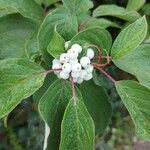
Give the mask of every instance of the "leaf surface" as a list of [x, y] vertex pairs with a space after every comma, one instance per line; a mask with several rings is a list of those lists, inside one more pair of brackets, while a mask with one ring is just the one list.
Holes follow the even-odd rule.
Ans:
[[37, 64], [23, 59], [6, 59], [1, 61], [0, 62], [0, 118], [1, 118], [7, 115], [24, 99], [30, 96], [37, 90], [41, 87], [44, 81], [46, 75], [44, 72], [43, 68]]
[[124, 104], [128, 110], [135, 125], [136, 131], [138, 137], [143, 139], [148, 140], [150, 139], [150, 125], [149, 127], [150, 121], [150, 90], [147, 88], [134, 81], [119, 81], [116, 83], [116, 87], [119, 94]]

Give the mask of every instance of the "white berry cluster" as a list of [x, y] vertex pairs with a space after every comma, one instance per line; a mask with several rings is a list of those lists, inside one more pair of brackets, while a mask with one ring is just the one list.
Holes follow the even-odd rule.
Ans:
[[87, 53], [86, 56], [82, 57], [81, 57], [80, 61], [78, 57], [79, 55], [82, 51], [82, 47], [78, 44], [73, 44], [75, 45], [72, 45], [71, 49], [68, 50], [67, 53], [65, 53], [61, 54], [59, 59], [54, 59], [53, 62], [52, 69], [56, 69], [60, 68], [63, 70], [54, 71], [54, 73], [59, 77], [57, 78], [64, 79], [73, 79], [74, 84], [75, 82], [79, 84], [83, 82], [84, 80], [88, 81], [89, 80], [93, 77], [92, 74], [93, 70], [93, 66], [91, 64], [91, 60], [94, 56], [94, 51], [90, 48], [87, 49]]

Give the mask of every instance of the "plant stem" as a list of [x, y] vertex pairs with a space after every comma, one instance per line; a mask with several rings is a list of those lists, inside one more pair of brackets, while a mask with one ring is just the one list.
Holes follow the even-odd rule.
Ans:
[[45, 71], [46, 74], [53, 73], [51, 72], [57, 71], [61, 71], [63, 69], [59, 68], [57, 69], [53, 69]]
[[72, 88], [72, 96], [75, 97], [75, 88], [72, 76], [71, 78]]
[[102, 73], [115, 84], [116, 82], [117, 81], [110, 76], [112, 75], [109, 75], [106, 71], [99, 67], [95, 65], [93, 66]]
[[94, 17], [91, 18], [86, 20], [81, 23], [78, 28], [78, 32], [80, 32], [82, 28], [88, 24], [90, 22], [91, 22]]

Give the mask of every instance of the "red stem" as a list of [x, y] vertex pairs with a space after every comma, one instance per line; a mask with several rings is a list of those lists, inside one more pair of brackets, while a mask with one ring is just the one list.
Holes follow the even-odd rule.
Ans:
[[45, 71], [46, 74], [51, 73], [55, 71], [61, 71], [62, 69], [63, 68], [59, 68], [57, 69], [53, 69]]
[[95, 65], [93, 66], [100, 71], [102, 73], [115, 84], [116, 82], [116, 80], [111, 77], [106, 71], [99, 67]]
[[75, 86], [74, 85], [73, 78], [71, 77], [72, 89], [72, 95], [74, 98], [75, 94]]

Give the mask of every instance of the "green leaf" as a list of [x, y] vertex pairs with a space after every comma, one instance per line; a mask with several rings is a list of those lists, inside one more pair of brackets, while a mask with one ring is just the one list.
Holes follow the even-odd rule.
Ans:
[[65, 51], [65, 40], [60, 36], [56, 30], [53, 32], [53, 34], [52, 38], [49, 44], [48, 45], [47, 50], [49, 53], [50, 54], [55, 58], [58, 58], [60, 55], [61, 54]]
[[75, 15], [79, 15], [85, 12], [86, 12], [93, 7], [93, 2], [90, 0], [71, 0], [73, 1], [67, 0], [62, 0], [67, 9], [72, 13], [77, 14]]
[[119, 94], [124, 104], [128, 110], [135, 125], [136, 131], [138, 137], [146, 140], [150, 139], [150, 125], [149, 127], [150, 121], [150, 100], [150, 90], [147, 88], [134, 81], [119, 81], [116, 83], [116, 87]]
[[106, 28], [111, 27], [122, 28], [114, 22], [111, 21], [107, 19], [101, 18], [96, 19], [98, 18], [91, 18], [90, 20], [89, 18], [89, 22], [83, 27], [86, 28], [100, 28], [98, 27]]
[[94, 140], [95, 134], [94, 127], [94, 123], [85, 106], [82, 100], [82, 98], [79, 98], [73, 97], [70, 101], [65, 111], [65, 112], [61, 126], [61, 137], [60, 150], [89, 150], [87, 149], [91, 150], [94, 149]]
[[139, 17], [140, 19], [140, 14], [138, 12], [134, 11], [130, 11], [122, 7], [115, 5], [102, 5], [100, 6], [94, 10], [93, 15], [94, 17], [105, 16], [111, 16], [115, 17], [128, 21], [132, 21], [132, 22], [138, 19]]
[[135, 49], [139, 46], [146, 36], [147, 32], [147, 24], [145, 16], [141, 18], [136, 21], [127, 27], [122, 31], [120, 33], [116, 39], [115, 40], [112, 47], [112, 53], [113, 59], [114, 61], [119, 59], [121, 58], [130, 52]]
[[55, 10], [47, 15], [47, 16], [43, 22], [39, 30], [38, 36], [38, 40], [40, 45], [40, 47], [44, 54], [45, 52], [46, 54], [46, 50], [49, 43], [53, 35], [53, 33], [55, 26], [57, 26], [57, 30], [60, 35], [67, 41], [69, 40], [77, 33], [78, 25], [76, 16], [70, 14], [70, 12], [64, 7], [60, 7]]
[[108, 51], [110, 51], [111, 46], [112, 42], [112, 40], [111, 36], [109, 32], [103, 28], [91, 28], [87, 29], [78, 33], [76, 36], [71, 39], [70, 45], [75, 44], [73, 43], [77, 43], [83, 46], [83, 47], [88, 44], [91, 45], [89, 44], [94, 44], [98, 46], [102, 49], [104, 49]]
[[50, 135], [48, 141], [48, 148], [46, 149], [52, 149], [57, 150], [59, 146], [60, 139], [61, 123], [65, 109], [68, 103], [72, 96], [72, 92], [71, 85], [68, 81], [56, 80], [47, 90], [45, 94], [44, 94], [39, 102], [39, 110], [40, 114], [45, 122], [49, 125], [51, 132], [50, 130]]
[[44, 70], [37, 64], [26, 60], [20, 59], [6, 59], [1, 61], [0, 62], [0, 118], [1, 118], [7, 115], [24, 99], [30, 96], [37, 90], [41, 87], [44, 81], [45, 75]]
[[35, 0], [37, 3], [41, 5], [41, 4], [45, 4], [47, 6], [51, 5], [61, 0]]
[[53, 82], [57, 79], [58, 79], [56, 75], [54, 74], [48, 74], [45, 79], [44, 84], [43, 83], [42, 87], [38, 88], [40, 89], [36, 91], [33, 95], [34, 96], [32, 96], [35, 103], [38, 104], [40, 100], [45, 93]]
[[22, 17], [21, 16], [16, 14], [17, 15], [8, 15], [2, 18], [0, 18], [0, 59], [9, 58], [7, 57], [19, 58], [24, 57], [28, 57], [28, 55], [25, 46], [26, 41], [28, 40], [31, 34], [37, 27], [33, 22], [28, 19], [26, 19]]
[[108, 96], [102, 87], [99, 86], [94, 84], [95, 83], [91, 80], [92, 81], [84, 82], [79, 88], [82, 94], [83, 98], [83, 100], [88, 110], [94, 121], [95, 125], [96, 135], [102, 135], [108, 124], [110, 120], [112, 112], [112, 108], [108, 98]]
[[146, 0], [139, 0], [141, 1], [137, 0], [128, 0], [127, 9], [129, 10], [133, 10], [137, 11], [138, 10], [144, 5], [145, 1]]
[[121, 69], [132, 74], [138, 78], [141, 83], [149, 88], [150, 88], [150, 59], [149, 61], [150, 55], [150, 44], [144, 44], [142, 45], [141, 45], [136, 49], [132, 51], [128, 54], [126, 55], [122, 58], [114, 61], [115, 65]]
[[6, 15], [11, 13], [10, 12], [10, 11], [16, 13], [16, 12], [21, 14], [23, 16], [27, 18], [29, 18], [39, 23], [43, 20], [44, 17], [43, 14], [42, 8], [38, 5], [32, 0], [0, 0], [0, 9], [5, 9], [6, 11]]
[[15, 9], [10, 7], [5, 7], [7, 8], [0, 8], [0, 18], [7, 15], [11, 14], [16, 13], [16, 10]]
[[26, 42], [25, 47], [27, 54], [28, 58], [32, 61], [35, 61], [37, 57], [38, 58], [41, 54], [41, 52], [38, 44], [37, 37], [37, 31], [36, 31], [32, 33]]
[[150, 3], [145, 4], [142, 8], [142, 12], [143, 11], [145, 15], [150, 15]]

